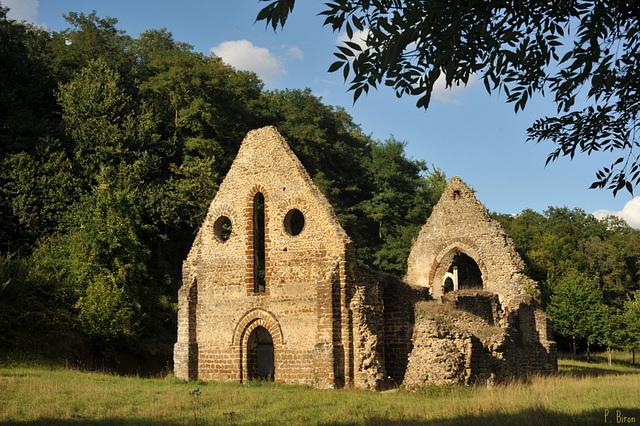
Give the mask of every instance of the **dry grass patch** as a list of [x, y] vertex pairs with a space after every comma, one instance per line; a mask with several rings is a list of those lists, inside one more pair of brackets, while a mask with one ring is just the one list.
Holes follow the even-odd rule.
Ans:
[[244, 385], [216, 382], [185, 382], [172, 377], [145, 379], [76, 371], [62, 368], [11, 366], [0, 368], [0, 422], [35, 424], [180, 424], [184, 425], [207, 424], [441, 424], [449, 425], [470, 424], [504, 425], [509, 423], [522, 424], [603, 424], [606, 409], [615, 415], [616, 409], [640, 423], [640, 369], [622, 364], [609, 366], [605, 363], [561, 360], [560, 373], [552, 377], [536, 377], [493, 387], [429, 386], [417, 392], [398, 391], [381, 393], [353, 390], [320, 391], [306, 387], [260, 382]]

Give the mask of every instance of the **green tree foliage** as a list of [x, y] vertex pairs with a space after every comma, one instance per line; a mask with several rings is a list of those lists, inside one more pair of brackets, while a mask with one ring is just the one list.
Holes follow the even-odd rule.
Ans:
[[0, 77], [0, 156], [10, 153], [30, 148], [44, 132], [50, 132], [54, 121], [55, 107], [55, 100], [52, 90], [56, 82], [48, 72], [46, 62], [41, 59], [45, 49], [42, 45], [48, 38], [47, 32], [28, 25], [17, 24], [7, 18], [7, 9], [0, 6]]
[[59, 83], [65, 83], [71, 79], [78, 70], [88, 66], [91, 61], [100, 59], [106, 63], [108, 67], [117, 71], [122, 75], [128, 76], [135, 61], [131, 48], [132, 39], [122, 31], [116, 28], [117, 18], [99, 18], [94, 10], [89, 16], [82, 13], [71, 12], [63, 17], [72, 27], [52, 35], [49, 44], [49, 62], [53, 74]]
[[635, 353], [640, 350], [640, 290], [637, 291], [625, 302], [623, 314], [623, 322], [626, 328], [626, 335], [627, 339], [625, 343], [625, 348], [634, 352], [634, 363], [635, 361]]
[[[559, 338], [576, 339], [576, 345], [582, 340], [588, 344], [602, 345], [609, 350], [629, 348], [629, 330], [624, 318], [624, 312], [627, 301], [638, 288], [640, 280], [640, 270], [638, 266], [640, 255], [638, 242], [640, 231], [631, 228], [621, 219], [614, 217], [598, 220], [579, 209], [550, 208], [542, 214], [527, 210], [518, 215], [496, 215], [498, 219], [514, 240], [517, 249], [525, 261], [527, 272], [541, 284], [543, 306], [554, 320], [560, 317], [562, 323], [553, 326]], [[573, 328], [582, 328], [582, 333], [577, 334], [567, 325], [568, 317], [575, 314], [582, 317], [588, 322], [593, 323], [589, 318], [597, 317], [587, 303], [572, 303], [572, 297], [583, 297], [583, 294], [572, 295], [571, 291], [576, 292], [576, 285], [593, 292], [601, 305], [599, 328], [590, 330], [577, 325], [578, 318], [574, 319]]]
[[367, 224], [370, 231], [377, 231], [375, 235], [370, 235], [372, 242], [373, 265], [378, 268], [401, 276], [406, 272], [407, 261], [412, 244], [431, 212], [432, 208], [440, 197], [446, 185], [446, 176], [436, 168], [429, 170], [424, 162], [406, 158], [404, 148], [406, 144], [392, 138], [382, 143], [374, 142], [371, 146], [371, 155], [367, 162], [367, 169], [373, 184], [373, 195], [362, 203], [364, 213], [371, 223]]
[[605, 303], [617, 309], [621, 309], [628, 294], [638, 288], [640, 270], [637, 263], [640, 259], [638, 241], [640, 232], [631, 228], [622, 220], [614, 217], [598, 220], [579, 209], [557, 208], [551, 207], [542, 214], [527, 210], [516, 216], [500, 215], [495, 216], [513, 239], [519, 252], [525, 261], [527, 271], [533, 278], [542, 283], [543, 302], [547, 302], [553, 290], [549, 278], [562, 275], [565, 270], [574, 268], [598, 277]]
[[576, 355], [576, 340], [584, 338], [588, 345], [599, 343], [602, 339], [605, 309], [598, 280], [572, 269], [567, 271], [560, 277], [553, 280], [553, 290], [547, 310], [554, 324], [554, 330], [564, 335], [571, 337], [572, 343], [572, 353]]
[[0, 174], [5, 180], [3, 191], [15, 217], [18, 223], [14, 225], [19, 232], [20, 237], [13, 241], [7, 241], [10, 245], [5, 248], [16, 250], [21, 248], [21, 244], [35, 242], [42, 236], [52, 234], [57, 230], [66, 210], [78, 197], [77, 179], [73, 170], [73, 163], [67, 156], [65, 151], [61, 149], [59, 141], [45, 137], [37, 143], [33, 153], [23, 151], [7, 157], [3, 164], [3, 170]]
[[[364, 264], [403, 274], [409, 245], [445, 186], [445, 176], [435, 168], [427, 170], [423, 162], [405, 158], [404, 144], [392, 140], [382, 143], [367, 137], [342, 108], [325, 105], [307, 89], [266, 92], [256, 74], [234, 70], [217, 57], [201, 55], [163, 29], [146, 31], [135, 40], [118, 29], [116, 19], [71, 13], [66, 18], [72, 28], [52, 34], [7, 19], [5, 9], [0, 10], [0, 33], [8, 48], [0, 50], [3, 88], [12, 89], [0, 94], [13, 110], [0, 108], [0, 139], [10, 142], [0, 148], [0, 230], [2, 238], [0, 270], [1, 298], [0, 328], [3, 346], [13, 350], [26, 350], [73, 358], [88, 350], [95, 357], [112, 362], [119, 352], [148, 354], [146, 346], [161, 347], [168, 359], [176, 335], [175, 301], [181, 278], [181, 266], [200, 224], [247, 131], [269, 124], [277, 125], [318, 186], [334, 206], [339, 220], [351, 236]], [[31, 114], [11, 115], [21, 108]]]
[[91, 61], [84, 67], [67, 83], [60, 86], [59, 97], [65, 129], [73, 144], [72, 150], [76, 163], [81, 167], [84, 178], [96, 177], [101, 167], [117, 165], [122, 162], [130, 162], [136, 150], [138, 125], [133, 107], [133, 100], [125, 91], [119, 73], [111, 68], [102, 58]]
[[[623, 187], [631, 192], [640, 181], [640, 161], [634, 149], [637, 145], [640, 73], [640, 5], [636, 2], [579, 0], [513, 2], [495, 1], [482, 2], [387, 0], [334, 0], [326, 3], [320, 14], [325, 17], [324, 24], [336, 31], [345, 31], [352, 40], [343, 42], [334, 54], [339, 59], [330, 66], [329, 71], [341, 71], [355, 99], [382, 84], [392, 87], [398, 97], [405, 95], [418, 97], [417, 107], [428, 107], [436, 81], [443, 79], [448, 87], [468, 83], [473, 76], [479, 76], [488, 92], [504, 91], [516, 111], [523, 109], [534, 93], [550, 93], [558, 108], [557, 116], [540, 118], [528, 129], [529, 139], [539, 141], [550, 140], [558, 146], [547, 158], [547, 163], [563, 156], [616, 150], [620, 156], [611, 166], [600, 169], [592, 186], [611, 189], [615, 195]], [[296, 0], [261, 0], [271, 2], [258, 13], [257, 20], [263, 20], [274, 29], [284, 25]], [[586, 95], [586, 107], [577, 107], [575, 101], [580, 92]], [[352, 37], [359, 31], [363, 42]]]
[[[48, 71], [47, 63], [43, 60], [49, 36], [45, 31], [29, 25], [19, 24], [7, 18], [7, 9], [0, 6], [0, 203], [0, 251], [17, 250], [32, 242], [33, 235], [37, 235], [40, 229], [28, 228], [23, 219], [32, 212], [23, 211], [12, 202], [16, 187], [11, 187], [13, 165], [8, 163], [10, 157], [15, 154], [23, 153], [27, 155], [33, 154], [36, 149], [42, 149], [41, 144], [48, 145], [48, 141], [41, 142], [41, 138], [53, 139], [57, 138], [56, 123], [56, 104], [53, 90], [57, 84]], [[25, 164], [32, 172], [36, 168]]]

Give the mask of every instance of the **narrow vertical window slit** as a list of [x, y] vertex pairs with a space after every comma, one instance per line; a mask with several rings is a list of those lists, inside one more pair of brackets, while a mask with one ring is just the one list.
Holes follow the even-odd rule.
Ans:
[[266, 287], [265, 274], [265, 214], [264, 197], [262, 193], [258, 192], [254, 197], [253, 206], [253, 215], [254, 237], [253, 245], [254, 257], [254, 293], [260, 293], [264, 292]]

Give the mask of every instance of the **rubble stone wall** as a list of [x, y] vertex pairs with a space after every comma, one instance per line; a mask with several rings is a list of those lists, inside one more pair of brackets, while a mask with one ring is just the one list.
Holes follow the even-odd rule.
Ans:
[[[557, 363], [550, 322], [536, 307], [526, 292], [537, 285], [523, 274], [524, 265], [507, 236], [460, 178], [453, 178], [419, 235], [411, 251], [406, 281], [359, 266], [350, 240], [338, 222], [332, 208], [276, 129], [268, 127], [249, 132], [210, 207], [183, 267], [183, 284], [178, 293], [178, 335], [174, 350], [175, 376], [191, 380], [210, 379], [245, 382], [266, 370], [279, 382], [309, 384], [320, 388], [353, 387], [375, 389], [403, 384], [409, 388], [427, 383], [485, 383], [515, 374], [556, 371]], [[460, 252], [474, 259], [482, 275], [483, 289], [455, 291], [444, 295], [443, 278]]]
[[[381, 361], [383, 339], [382, 304], [376, 280], [356, 265], [349, 238], [339, 224], [331, 207], [276, 129], [268, 127], [249, 132], [210, 207], [183, 268], [183, 286], [179, 292], [178, 338], [174, 351], [175, 375], [183, 378], [245, 381], [250, 378], [255, 359], [249, 365], [249, 337], [257, 327], [265, 328], [273, 340], [274, 378], [278, 382], [311, 384], [323, 388], [343, 386], [377, 387], [377, 382], [384, 377], [384, 360]], [[257, 288], [255, 235], [260, 234], [255, 219], [255, 197], [259, 192], [264, 198], [264, 288]], [[304, 226], [292, 225], [292, 212], [303, 216]], [[222, 227], [225, 220], [231, 223], [231, 231]]]
[[464, 253], [476, 262], [481, 272], [484, 289], [498, 295], [503, 305], [509, 305], [512, 298], [524, 293], [528, 287], [535, 288], [536, 283], [524, 275], [524, 263], [516, 251], [512, 240], [504, 231], [499, 223], [491, 219], [485, 207], [478, 201], [469, 187], [459, 177], [453, 177], [449, 183], [413, 246], [408, 261], [408, 269], [406, 280], [409, 284], [427, 287], [435, 300], [444, 296], [444, 275], [449, 269], [456, 254]]

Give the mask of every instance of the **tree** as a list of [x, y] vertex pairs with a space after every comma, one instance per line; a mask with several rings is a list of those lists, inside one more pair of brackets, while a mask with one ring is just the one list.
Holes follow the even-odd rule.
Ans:
[[[428, 108], [435, 82], [443, 78], [447, 87], [468, 83], [473, 76], [479, 76], [489, 93], [503, 90], [516, 112], [524, 108], [534, 93], [550, 92], [557, 107], [557, 116], [540, 118], [528, 130], [528, 139], [540, 142], [548, 139], [558, 146], [547, 157], [547, 163], [563, 156], [573, 157], [577, 152], [590, 155], [596, 152], [615, 151], [621, 155], [611, 166], [598, 169], [592, 188], [608, 188], [615, 194], [625, 187], [630, 193], [640, 182], [640, 155], [636, 152], [640, 142], [640, 90], [640, 15], [640, 1], [562, 0], [558, 1], [534, 0], [523, 2], [486, 1], [348, 0], [333, 0], [319, 13], [325, 17], [324, 24], [336, 31], [345, 30], [350, 39], [337, 46], [336, 60], [328, 70], [333, 72], [341, 70], [355, 99], [382, 84], [392, 87], [398, 97], [408, 95], [417, 97], [417, 107]], [[295, 0], [260, 0], [270, 2], [257, 16], [258, 21], [263, 20], [275, 30], [284, 25], [295, 4]], [[586, 93], [587, 106], [583, 108], [575, 105], [579, 93]]]
[[612, 353], [614, 349], [624, 349], [629, 340], [626, 326], [624, 322], [624, 318], [620, 311], [605, 305], [603, 308], [602, 331], [599, 343], [605, 346], [609, 365], [612, 365]]
[[[65, 214], [68, 207], [77, 201], [78, 193], [77, 180], [73, 173], [73, 164], [60, 147], [60, 142], [44, 137], [37, 146], [33, 155], [26, 152], [22, 152], [9, 157], [6, 161], [0, 163], [3, 167], [0, 173], [0, 179], [5, 179], [6, 183], [2, 191], [6, 194], [14, 215], [18, 220], [18, 229], [24, 242], [33, 243], [44, 236], [54, 233], [58, 228]], [[20, 246], [15, 241], [7, 240], [7, 246], [15, 249]]]
[[414, 241], [441, 195], [446, 185], [446, 176], [436, 168], [428, 170], [425, 162], [406, 158], [404, 150], [406, 143], [398, 141], [392, 137], [384, 142], [375, 142], [371, 144], [371, 154], [366, 163], [370, 181], [373, 186], [372, 196], [362, 203], [363, 210], [370, 223], [367, 227], [376, 233], [370, 237], [373, 251], [373, 267], [401, 276], [406, 273], [408, 256]]
[[630, 298], [625, 302], [623, 316], [628, 338], [627, 348], [632, 351], [633, 357], [633, 364], [635, 364], [635, 355], [636, 351], [640, 350], [640, 290], [634, 293], [632, 298]]
[[64, 83], [71, 79], [77, 70], [87, 66], [90, 62], [99, 58], [107, 64], [109, 68], [116, 70], [122, 75], [128, 75], [131, 68], [135, 62], [130, 46], [131, 38], [122, 31], [116, 28], [117, 19], [109, 17], [100, 19], [94, 11], [87, 15], [83, 13], [71, 12], [63, 17], [72, 27], [52, 35], [49, 61], [52, 72], [59, 82]]
[[44, 353], [69, 359], [90, 355], [74, 348], [93, 348], [91, 355], [114, 361], [119, 353], [148, 358], [148, 348], [159, 349], [169, 361], [176, 328], [175, 298], [181, 281], [181, 266], [207, 210], [249, 129], [276, 124], [330, 203], [364, 263], [391, 272], [403, 273], [410, 244], [447, 182], [443, 174], [434, 167], [427, 170], [423, 162], [407, 158], [401, 141], [374, 142], [342, 108], [326, 105], [309, 90], [263, 91], [263, 84], [254, 73], [234, 70], [219, 58], [195, 53], [189, 45], [175, 41], [167, 30], [149, 30], [135, 40], [116, 28], [116, 19], [71, 13], [66, 17], [72, 28], [54, 34], [6, 19], [6, 11], [0, 7], [0, 143], [0, 343], [17, 352]]
[[136, 118], [131, 97], [124, 89], [120, 74], [109, 66], [102, 58], [91, 61], [84, 67], [67, 83], [60, 86], [59, 102], [62, 107], [62, 118], [68, 135], [73, 139], [73, 149], [75, 160], [83, 170], [84, 177], [88, 180], [95, 178], [102, 166], [117, 164], [122, 161], [131, 161], [133, 157], [132, 149], [137, 148], [139, 127]]
[[597, 344], [602, 340], [604, 311], [605, 307], [602, 300], [602, 294], [599, 288], [598, 280], [576, 270], [572, 269], [567, 271], [553, 283], [553, 291], [547, 311], [554, 323], [554, 330], [560, 334], [571, 338], [571, 346], [572, 352], [575, 356], [577, 342], [581, 339], [586, 339], [588, 349], [591, 344]]
[[24, 23], [18, 23], [7, 18], [7, 9], [0, 6], [0, 241], [0, 251], [17, 250], [26, 242], [30, 244], [34, 240], [30, 238], [25, 239], [25, 231], [33, 235], [33, 228], [26, 229], [23, 222], [25, 211], [17, 211], [14, 202], [15, 188], [8, 188], [15, 183], [13, 171], [19, 171], [8, 164], [11, 156], [19, 153], [27, 157], [42, 146], [41, 141], [57, 137], [56, 130], [57, 113], [54, 92], [56, 83], [50, 74], [44, 59], [47, 43], [50, 38], [49, 32]]

